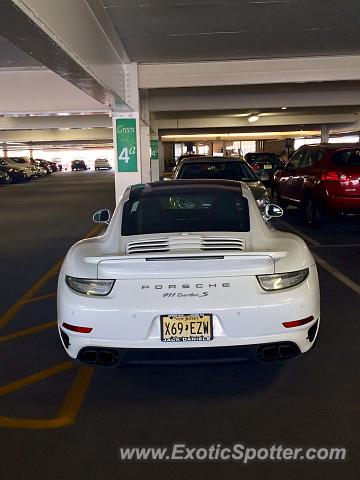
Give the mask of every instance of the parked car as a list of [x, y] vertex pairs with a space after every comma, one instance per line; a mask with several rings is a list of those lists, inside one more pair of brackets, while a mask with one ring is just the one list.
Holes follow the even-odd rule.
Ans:
[[9, 174], [7, 172], [0, 170], [0, 184], [10, 184], [11, 182], [11, 178]]
[[360, 212], [360, 144], [321, 144], [319, 145], [308, 145], [300, 147], [290, 159], [285, 168], [275, 173], [272, 191], [274, 201], [283, 207], [293, 205], [303, 209], [305, 221], [309, 226], [318, 224], [322, 212]]
[[71, 169], [72, 171], [77, 170], [87, 170], [87, 167], [84, 161], [85, 160], [73, 160], [71, 164]]
[[[314, 259], [305, 242], [298, 236], [270, 228], [261, 215], [251, 191], [245, 182], [195, 179], [191, 180], [157, 182], [129, 187], [118, 204], [104, 236], [79, 241], [70, 249], [61, 268], [58, 284], [58, 325], [61, 341], [68, 355], [88, 364], [113, 366], [121, 362], [141, 360], [188, 361], [195, 358], [209, 359], [217, 356], [243, 358], [255, 357], [261, 360], [283, 360], [311, 350], [319, 330], [320, 310], [318, 276]], [[94, 214], [94, 221], [108, 224], [111, 212], [103, 210]], [[277, 205], [267, 205], [268, 217], [282, 215], [282, 210]]]
[[1, 158], [0, 161], [0, 165], [6, 166], [13, 169], [22, 171], [21, 172], [21, 173], [25, 173], [26, 178], [24, 179], [29, 180], [34, 179], [36, 175], [36, 171], [30, 163], [24, 158], [20, 157], [15, 157], [17, 158]]
[[268, 152], [253, 152], [245, 154], [245, 159], [251, 167], [258, 177], [265, 185], [270, 186], [272, 182], [274, 174], [277, 170], [285, 165], [276, 154]]
[[0, 171], [6, 173], [10, 178], [10, 183], [16, 183], [23, 182], [27, 180], [27, 176], [25, 171], [22, 169], [17, 169], [9, 167], [4, 161], [4, 160], [0, 158]]
[[52, 167], [50, 165], [46, 160], [39, 159], [35, 159], [34, 158], [33, 163], [36, 166], [34, 167], [39, 167], [42, 169], [41, 171], [43, 174], [44, 170], [46, 175], [50, 175], [53, 171]]
[[109, 162], [108, 159], [104, 158], [99, 158], [95, 160], [94, 165], [95, 170], [106, 169], [110, 170], [113, 167], [111, 167]]
[[179, 161], [173, 175], [173, 179], [220, 179], [240, 181], [245, 182], [251, 190], [260, 208], [263, 209], [270, 201], [270, 197], [265, 186], [259, 180], [245, 160], [239, 157], [208, 157], [188, 156]]

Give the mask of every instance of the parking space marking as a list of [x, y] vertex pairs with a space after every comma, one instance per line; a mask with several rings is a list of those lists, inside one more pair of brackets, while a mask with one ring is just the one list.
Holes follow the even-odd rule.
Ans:
[[[0, 330], [18, 313], [25, 304], [31, 302], [35, 295], [47, 282], [50, 278], [58, 274], [59, 271], [63, 262], [63, 258], [59, 261], [32, 286], [26, 293], [5, 312], [0, 318]], [[103, 226], [100, 224], [92, 228], [87, 234], [84, 238], [90, 238], [99, 233]]]
[[49, 377], [63, 372], [77, 366], [71, 361], [66, 361], [59, 364], [34, 374], [29, 375], [23, 378], [7, 384], [0, 387], [0, 397], [14, 392], [27, 386]]
[[76, 376], [70, 389], [68, 392], [59, 412], [59, 417], [72, 419], [72, 423], [74, 422], [77, 416], [83, 401], [88, 388], [92, 379], [95, 369], [94, 367], [85, 366], [81, 366], [78, 370]]
[[[316, 262], [329, 273], [334, 276], [334, 277], [356, 293], [360, 295], [360, 285], [358, 284], [342, 273], [336, 268], [327, 262], [321, 257], [313, 252], [311, 252]], [[280, 223], [289, 230], [301, 237], [312, 247], [326, 247], [326, 245], [321, 244], [311, 237], [304, 233], [293, 227], [282, 219], [279, 223]]]
[[53, 292], [48, 294], [35, 297], [32, 298], [24, 302], [26, 304], [35, 302], [45, 300], [47, 299], [56, 297], [57, 293], [58, 292]]
[[[30, 429], [45, 429], [58, 428], [70, 425], [74, 423], [76, 419], [91, 381], [94, 371], [93, 367], [82, 366], [77, 368], [77, 372], [70, 388], [62, 404], [57, 417], [53, 418], [16, 418], [0, 416], [0, 427], [7, 428]], [[48, 299], [56, 297], [56, 292], [43, 295], [34, 296], [51, 278], [59, 273], [63, 260], [62, 258], [46, 273], [15, 303], [0, 317], [0, 330], [5, 327], [21, 309], [26, 304]], [[74, 361], [66, 361], [37, 373], [29, 375], [0, 387], [0, 397], [12, 393], [49, 377], [57, 375], [78, 366]], [[0, 343], [4, 343], [22, 337], [46, 330], [57, 326], [57, 321], [51, 321], [26, 329], [17, 331], [6, 335], [0, 336]], [[94, 236], [100, 232], [103, 227], [102, 225], [97, 225], [88, 232], [84, 238], [89, 238]]]
[[0, 330], [16, 315], [23, 306], [25, 304], [44, 286], [51, 277], [58, 273], [64, 259], [62, 259], [58, 262], [33, 285], [26, 293], [5, 312], [0, 318]]
[[54, 328], [58, 325], [56, 321], [51, 321], [37, 326], [22, 330], [14, 332], [13, 333], [2, 336], [0, 336], [0, 344], [9, 341], [22, 337], [43, 331], [47, 329]]
[[350, 278], [343, 274], [338, 270], [316, 254], [312, 253], [317, 263], [341, 282], [356, 293], [360, 295], [360, 285], [350, 279]]
[[[46, 429], [59, 428], [73, 424], [77, 417], [89, 386], [94, 372], [94, 367], [81, 366], [77, 371], [76, 375], [59, 411], [58, 417], [52, 418], [40, 418], [36, 419], [22, 418], [17, 418], [0, 416], [0, 427], [6, 428], [27, 429]], [[73, 362], [69, 361], [43, 371], [7, 385], [0, 387], [0, 397], [48, 377], [60, 373], [76, 366]]]

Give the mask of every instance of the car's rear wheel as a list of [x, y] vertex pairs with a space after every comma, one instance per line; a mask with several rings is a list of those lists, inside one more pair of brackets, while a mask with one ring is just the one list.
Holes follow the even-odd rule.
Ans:
[[288, 204], [282, 200], [277, 187], [273, 187], [272, 190], [272, 199], [273, 203], [279, 206], [284, 210], [287, 208]]

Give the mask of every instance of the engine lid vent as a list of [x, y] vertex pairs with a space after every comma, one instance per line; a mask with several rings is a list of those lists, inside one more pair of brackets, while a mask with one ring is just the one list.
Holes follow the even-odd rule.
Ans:
[[197, 235], [190, 235], [184, 234], [182, 235], [172, 235], [167, 238], [149, 238], [144, 240], [132, 241], [127, 244], [126, 251], [127, 254], [137, 254], [163, 252], [179, 252], [191, 250], [214, 251], [245, 251], [245, 242], [243, 239], [234, 237], [208, 237]]

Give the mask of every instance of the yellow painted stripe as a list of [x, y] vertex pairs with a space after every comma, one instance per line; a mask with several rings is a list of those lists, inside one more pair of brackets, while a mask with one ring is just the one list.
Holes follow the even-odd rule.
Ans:
[[32, 298], [22, 303], [31, 303], [44, 300], [51, 298], [56, 297], [57, 293], [58, 292], [53, 292], [48, 294], [35, 297]]
[[94, 372], [94, 367], [81, 366], [78, 370], [70, 389], [60, 409], [58, 417], [47, 419], [39, 418], [41, 419], [14, 418], [10, 417], [0, 416], [0, 427], [18, 429], [48, 429], [59, 428], [73, 424], [77, 417]]
[[91, 380], [94, 373], [94, 367], [81, 366], [78, 371], [70, 389], [60, 409], [59, 413], [59, 417], [68, 417], [74, 420], [78, 414]]
[[71, 361], [67, 361], [41, 371], [35, 374], [30, 375], [21, 379], [10, 383], [0, 387], [0, 397], [16, 391], [44, 379], [55, 375], [63, 372], [72, 368], [76, 367], [75, 363]]
[[[47, 282], [50, 278], [58, 273], [62, 265], [63, 259], [58, 262], [46, 273], [14, 304], [0, 317], [0, 330], [14, 317], [23, 306], [25, 304], [29, 302], [33, 297]], [[103, 226], [101, 225], [97, 225], [91, 229], [84, 238], [89, 238], [99, 233]]]
[[51, 277], [54, 273], [53, 272], [58, 270], [61, 266], [63, 260], [61, 260], [55, 265], [44, 275], [14, 304], [0, 317], [0, 329], [4, 328], [5, 325], [15, 316], [25, 303], [26, 303], [35, 295], [37, 291], [41, 289]]
[[0, 416], [0, 427], [4, 428], [23, 429], [47, 429], [64, 427], [73, 423], [73, 419], [68, 417], [64, 417], [60, 418], [59, 417], [48, 419], [35, 419], [15, 418]]
[[44, 330], [52, 328], [57, 326], [57, 322], [56, 321], [52, 321], [37, 326], [22, 330], [14, 332], [10, 334], [2, 336], [0, 336], [0, 344], [21, 337], [29, 335], [40, 332]]

